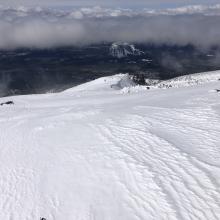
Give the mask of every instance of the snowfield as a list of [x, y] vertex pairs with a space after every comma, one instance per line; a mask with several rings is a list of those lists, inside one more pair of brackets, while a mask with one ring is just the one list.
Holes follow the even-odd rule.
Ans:
[[[129, 79], [125, 74], [102, 78], [56, 94], [35, 95], [1, 98], [0, 103], [13, 100], [15, 105], [6, 105], [0, 106], [0, 220], [38, 220], [42, 218], [49, 220], [149, 220], [153, 219], [182, 220], [220, 220], [220, 94], [214, 89], [220, 89], [220, 71], [178, 78], [172, 81], [173, 88], [161, 89], [156, 88], [147, 90], [143, 87], [133, 87], [129, 91]], [[189, 86], [193, 79], [195, 83]], [[171, 80], [163, 83], [170, 84]]]

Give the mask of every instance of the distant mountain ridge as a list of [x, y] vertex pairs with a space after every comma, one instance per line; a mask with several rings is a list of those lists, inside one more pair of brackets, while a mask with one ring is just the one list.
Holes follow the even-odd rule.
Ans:
[[109, 50], [111, 56], [119, 58], [123, 58], [131, 55], [135, 56], [139, 56], [145, 54], [144, 52], [136, 48], [135, 49], [135, 45], [126, 43], [113, 43], [110, 48], [110, 52]]
[[0, 97], [23, 94], [31, 94], [51, 92], [58, 92], [103, 76], [107, 76], [122, 73], [128, 73], [132, 75], [141, 74], [141, 76], [137, 79], [139, 84], [143, 84], [143, 76], [150, 79], [163, 80], [169, 79], [180, 76], [198, 72], [214, 71], [220, 69], [219, 56], [220, 52], [220, 48], [214, 48], [207, 51], [202, 51], [190, 45], [186, 46], [158, 45], [122, 43], [115, 42], [110, 43], [97, 44], [79, 47], [67, 47], [52, 49], [24, 49], [4, 51], [6, 50], [0, 50]]

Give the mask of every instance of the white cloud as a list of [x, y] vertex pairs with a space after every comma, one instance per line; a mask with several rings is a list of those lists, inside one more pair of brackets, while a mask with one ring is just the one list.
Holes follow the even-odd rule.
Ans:
[[21, 7], [17, 8], [4, 8], [0, 10], [0, 48], [32, 47], [45, 48], [43, 47], [67, 46], [94, 43], [120, 41], [146, 43], [158, 43], [179, 44], [184, 45], [190, 43], [202, 47], [207, 47], [213, 45], [220, 45], [220, 5], [209, 7], [189, 7], [173, 9], [169, 9], [156, 11], [148, 11], [144, 10], [140, 11], [127, 10], [119, 9], [115, 10], [98, 7], [77, 9], [69, 12], [65, 11], [44, 9], [38, 7], [34, 8]]
[[99, 5], [105, 7], [111, 6], [112, 7], [144, 7], [151, 8], [178, 7], [187, 5], [202, 4], [206, 5], [215, 4], [219, 3], [219, 0], [134, 0], [82, 0], [6, 0], [0, 0], [0, 4], [5, 5], [15, 6], [16, 5], [23, 5], [34, 6], [38, 5], [45, 6], [62, 6], [66, 5], [73, 6], [90, 6]]
[[[171, 8], [160, 10], [152, 10], [151, 13], [159, 14], [170, 15], [188, 14], [195, 14], [212, 15], [220, 15], [220, 4], [216, 4], [216, 5], [209, 6], [203, 5], [192, 5], [181, 7], [175, 8]], [[146, 12], [147, 14], [147, 11]]]

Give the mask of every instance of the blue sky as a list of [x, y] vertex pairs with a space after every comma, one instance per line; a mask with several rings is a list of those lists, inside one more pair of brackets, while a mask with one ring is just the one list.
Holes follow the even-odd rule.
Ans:
[[98, 5], [104, 7], [114, 7], [135, 8], [156, 8], [154, 9], [163, 8], [168, 8], [179, 7], [187, 5], [196, 5], [200, 4], [211, 5], [215, 4], [220, 3], [220, 1], [218, 0], [0, 0], [0, 4], [4, 6], [15, 6], [19, 5], [30, 6], [34, 6], [38, 5], [40, 6], [59, 7], [63, 7], [67, 6], [78, 7], [94, 6]]

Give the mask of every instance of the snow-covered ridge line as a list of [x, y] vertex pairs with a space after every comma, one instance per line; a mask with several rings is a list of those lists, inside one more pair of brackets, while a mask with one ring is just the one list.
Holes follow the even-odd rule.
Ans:
[[118, 83], [117, 83], [110, 87], [117, 89], [121, 89], [121, 93], [133, 93], [151, 89], [163, 89], [174, 88], [187, 87], [199, 85], [208, 83], [212, 82], [216, 82], [220, 80], [220, 70], [217, 71], [212, 71], [208, 72], [198, 73], [187, 75], [182, 76], [167, 80], [163, 80], [163, 81], [147, 79], [146, 80], [147, 85], [138, 85], [133, 82], [131, 76], [130, 78], [128, 74], [122, 75], [117, 75], [117, 77], [121, 77], [121, 78]]
[[124, 93], [138, 92], [140, 91], [152, 89], [165, 89], [174, 88], [187, 87], [199, 85], [208, 83], [212, 82], [216, 82], [220, 80], [220, 70], [216, 71], [205, 72], [192, 74], [191, 74], [173, 78], [168, 80], [164, 80], [160, 81], [161, 80], [156, 80], [146, 79], [147, 86], [139, 85], [134, 85], [134, 83], [130, 82], [130, 86], [129, 83], [128, 76], [124, 76], [118, 84], [121, 85], [127, 85], [123, 87], [121, 87], [121, 92]]
[[139, 92], [151, 89], [161, 89], [176, 88], [194, 86], [208, 83], [212, 82], [216, 82], [220, 80], [220, 70], [214, 71], [199, 73], [191, 74], [178, 77], [168, 80], [163, 80], [163, 81], [147, 79], [146, 80], [147, 85], [137, 85], [129, 74], [118, 74], [111, 76], [106, 77], [102, 77], [97, 79], [80, 85], [64, 91], [64, 93], [70, 93], [78, 91], [83, 92], [89, 92], [93, 91], [98, 92], [106, 91], [117, 90], [121, 93], [132, 93]]
[[214, 71], [208, 72], [198, 73], [187, 75], [182, 76], [178, 77], [172, 79], [159, 82], [159, 83], [155, 86], [159, 88], [163, 88], [176, 87], [174, 88], [190, 86], [207, 83], [210, 82], [214, 82], [220, 80], [220, 70], [216, 71]]

